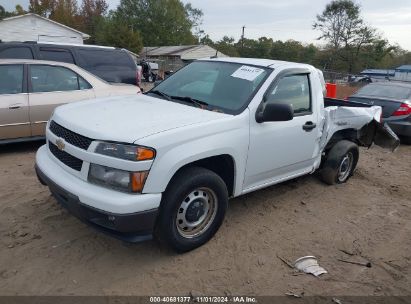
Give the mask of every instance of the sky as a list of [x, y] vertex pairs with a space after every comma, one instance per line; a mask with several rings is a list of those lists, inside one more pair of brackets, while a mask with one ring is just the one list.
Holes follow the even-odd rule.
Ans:
[[[270, 37], [276, 40], [285, 40], [292, 39], [308, 43], [318, 44], [319, 33], [311, 28], [316, 15], [322, 12], [329, 0], [251, 0], [181, 0], [185, 3], [190, 2], [196, 8], [201, 8], [204, 14], [202, 29], [214, 40], [221, 39], [225, 34], [239, 40], [242, 26], [246, 26], [245, 33], [246, 38]], [[381, 34], [393, 44], [397, 43], [403, 48], [411, 51], [411, 0], [356, 0], [362, 7], [362, 14], [367, 23], [378, 29]], [[30, 0], [0, 0], [0, 4], [8, 10], [13, 10], [16, 4], [20, 4], [26, 9]], [[107, 0], [111, 9], [115, 9], [121, 0]]]

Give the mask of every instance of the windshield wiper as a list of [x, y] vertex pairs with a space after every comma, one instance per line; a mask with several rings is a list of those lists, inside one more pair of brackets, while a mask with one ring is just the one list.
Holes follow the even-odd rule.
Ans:
[[206, 102], [196, 99], [192, 98], [188, 96], [169, 96], [173, 99], [180, 100], [191, 103], [198, 106], [198, 107], [202, 108], [209, 107], [209, 104]]
[[161, 91], [157, 90], [152, 90], [145, 93], [147, 94], [151, 93], [162, 97], [168, 100], [169, 101], [175, 100], [179, 100], [191, 103], [199, 107], [200, 108], [204, 108], [209, 106], [209, 104], [203, 101], [192, 98], [188, 96], [171, 96]]
[[150, 91], [149, 91], [145, 94], [147, 94], [151, 93], [162, 97], [168, 100], [169, 101], [171, 101], [172, 97], [163, 92], [162, 92], [158, 90], [152, 90]]

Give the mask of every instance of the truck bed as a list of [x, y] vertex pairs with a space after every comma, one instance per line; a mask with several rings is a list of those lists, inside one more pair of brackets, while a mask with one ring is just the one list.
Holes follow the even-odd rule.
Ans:
[[357, 130], [358, 134], [358, 143], [362, 146], [370, 147], [373, 142], [381, 147], [391, 149], [393, 152], [399, 145], [399, 139], [388, 126], [381, 121], [381, 111], [380, 107], [373, 107], [372, 105], [363, 103], [331, 98], [324, 98], [325, 130], [326, 137], [321, 139], [321, 148], [323, 149], [330, 145], [332, 136], [337, 133], [346, 130], [346, 129]]
[[324, 98], [324, 106], [325, 108], [333, 106], [355, 107], [363, 107], [370, 108], [372, 105], [365, 103], [356, 102], [340, 99], [328, 98]]

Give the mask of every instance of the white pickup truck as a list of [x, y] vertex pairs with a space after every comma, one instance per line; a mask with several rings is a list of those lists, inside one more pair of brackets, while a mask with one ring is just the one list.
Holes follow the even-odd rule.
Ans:
[[179, 252], [189, 251], [207, 242], [218, 230], [224, 219], [229, 199], [303, 175], [318, 171], [320, 178], [329, 184], [344, 183], [353, 173], [359, 157], [359, 146], [370, 146], [374, 143], [394, 150], [399, 142], [397, 137], [379, 122], [381, 113], [381, 107], [368, 108], [341, 101], [324, 100], [324, 80], [320, 71], [309, 65], [260, 59], [228, 58], [216, 58], [195, 61], [182, 69], [144, 95], [125, 97], [114, 97], [65, 105], [56, 109], [47, 126], [47, 143], [38, 150], [36, 157], [36, 170], [41, 183], [48, 186], [58, 201], [79, 218], [116, 237], [133, 242], [150, 239], [153, 235]]

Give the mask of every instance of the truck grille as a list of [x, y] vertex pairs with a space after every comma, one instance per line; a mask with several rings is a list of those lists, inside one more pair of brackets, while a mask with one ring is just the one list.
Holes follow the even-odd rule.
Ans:
[[64, 151], [59, 150], [55, 145], [50, 142], [49, 143], [49, 148], [52, 154], [59, 160], [67, 166], [77, 171], [81, 171], [83, 161], [71, 155]]
[[80, 135], [69, 130], [61, 126], [53, 121], [51, 121], [50, 126], [50, 131], [53, 133], [57, 136], [62, 138], [67, 142], [79, 148], [86, 150], [88, 149], [90, 145], [93, 140], [84, 136]]

